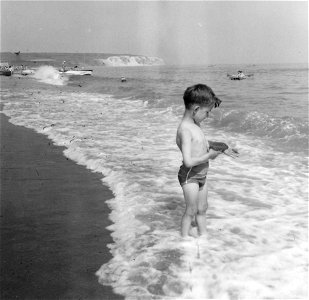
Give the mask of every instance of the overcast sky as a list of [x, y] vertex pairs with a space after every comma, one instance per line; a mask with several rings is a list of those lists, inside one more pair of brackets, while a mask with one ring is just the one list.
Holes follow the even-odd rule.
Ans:
[[263, 63], [308, 62], [308, 1], [210, 1], [124, 1], [11, 1], [1, 1], [1, 51], [44, 52], [81, 52], [138, 54], [161, 57], [169, 63], [191, 64], [202, 63]]

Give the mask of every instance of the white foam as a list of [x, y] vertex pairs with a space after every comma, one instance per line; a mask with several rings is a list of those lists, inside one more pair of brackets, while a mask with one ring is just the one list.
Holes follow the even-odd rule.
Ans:
[[57, 85], [64, 85], [67, 83], [68, 79], [67, 77], [61, 75], [58, 70], [51, 66], [42, 66], [37, 69], [32, 77], [40, 81], [48, 84]]
[[118, 67], [121, 66], [131, 66], [129, 67], [136, 66], [156, 66], [163, 65], [165, 64], [163, 59], [157, 57], [141, 56], [133, 56], [123, 55], [121, 56], [113, 56], [109, 57], [106, 59], [99, 59], [101, 62], [108, 66]]
[[211, 163], [209, 175], [209, 208], [207, 214], [208, 236], [197, 240], [182, 241], [179, 235], [180, 220], [184, 210], [184, 203], [181, 189], [177, 181], [177, 173], [182, 158], [175, 144], [175, 133], [179, 120], [170, 109], [144, 107], [143, 101], [124, 99], [115, 99], [110, 96], [85, 93], [72, 93], [46, 91], [35, 98], [30, 96], [31, 92], [12, 94], [7, 91], [3, 98], [5, 114], [10, 115], [13, 123], [29, 127], [49, 136], [55, 143], [66, 147], [65, 155], [80, 164], [105, 175], [103, 180], [112, 190], [115, 197], [107, 201], [112, 210], [110, 217], [114, 223], [109, 228], [115, 243], [109, 246], [114, 259], [100, 267], [97, 274], [101, 283], [112, 285], [115, 290], [129, 299], [150, 299], [156, 297], [160, 299], [250, 298], [306, 298], [307, 229], [307, 161], [292, 154], [276, 152], [261, 140], [256, 139], [240, 134], [229, 136], [223, 131], [205, 127], [205, 133], [213, 140], [221, 140], [237, 146], [241, 154], [237, 161], [223, 155]]

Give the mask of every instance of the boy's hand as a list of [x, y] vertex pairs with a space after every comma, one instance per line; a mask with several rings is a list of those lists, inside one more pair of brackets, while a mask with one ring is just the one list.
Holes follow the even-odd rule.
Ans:
[[220, 151], [216, 151], [212, 149], [210, 149], [209, 152], [209, 159], [213, 160], [214, 159], [219, 155], [223, 153]]
[[225, 154], [233, 158], [235, 158], [239, 157], [239, 153], [237, 149], [233, 148], [228, 148], [225, 152], [224, 150], [224, 154]]

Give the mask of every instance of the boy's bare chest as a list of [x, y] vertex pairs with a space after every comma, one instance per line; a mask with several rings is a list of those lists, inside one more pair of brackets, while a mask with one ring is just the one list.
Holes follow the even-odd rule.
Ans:
[[204, 134], [200, 128], [198, 128], [191, 132], [192, 136], [192, 140], [193, 148], [195, 148], [198, 152], [200, 151], [205, 152], [207, 149], [207, 141]]

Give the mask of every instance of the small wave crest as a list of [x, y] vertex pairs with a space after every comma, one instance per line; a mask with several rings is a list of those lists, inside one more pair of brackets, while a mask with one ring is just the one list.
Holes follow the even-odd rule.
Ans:
[[38, 68], [33, 76], [33, 78], [45, 83], [55, 85], [66, 85], [68, 78], [61, 75], [58, 70], [51, 66], [42, 66]]
[[277, 143], [285, 146], [286, 150], [293, 151], [303, 151], [308, 149], [308, 138], [307, 134], [308, 130], [308, 122], [301, 122], [299, 119], [291, 117], [273, 117], [263, 113], [254, 111], [250, 112], [231, 110], [220, 114], [216, 113], [210, 123], [214, 127], [226, 128], [229, 130], [237, 132], [255, 135], [255, 136], [269, 138]]
[[157, 57], [139, 56], [112, 56], [105, 59], [99, 59], [101, 62], [108, 66], [146, 66], [163, 65], [165, 64], [163, 60], [163, 59]]

